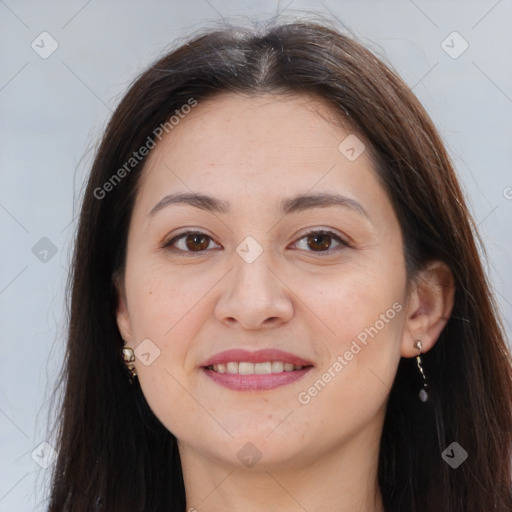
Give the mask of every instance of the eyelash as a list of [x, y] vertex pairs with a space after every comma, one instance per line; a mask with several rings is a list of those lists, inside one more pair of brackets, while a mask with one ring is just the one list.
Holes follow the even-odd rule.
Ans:
[[[301, 236], [298, 240], [301, 240], [316, 235], [327, 236], [341, 244], [333, 249], [328, 249], [324, 251], [305, 251], [320, 255], [322, 257], [331, 255], [351, 246], [350, 244], [341, 238], [335, 233], [332, 231], [319, 229], [321, 230], [313, 230], [308, 232]], [[172, 245], [178, 241], [191, 235], [201, 235], [206, 237], [213, 241], [212, 237], [201, 231], [195, 230], [191, 230], [178, 235], [162, 245], [162, 248], [167, 249], [173, 252], [178, 252], [188, 256], [200, 256], [212, 249], [207, 249], [200, 251], [188, 251], [172, 247]]]

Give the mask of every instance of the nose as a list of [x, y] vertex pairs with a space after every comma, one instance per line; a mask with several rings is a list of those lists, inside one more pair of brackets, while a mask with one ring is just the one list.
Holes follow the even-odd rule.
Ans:
[[232, 327], [254, 330], [277, 327], [290, 321], [293, 316], [294, 308], [292, 300], [292, 293], [279, 277], [279, 273], [270, 267], [269, 262], [263, 253], [256, 261], [249, 263], [235, 255], [235, 267], [223, 281], [223, 288], [215, 307], [215, 316], [221, 322]]

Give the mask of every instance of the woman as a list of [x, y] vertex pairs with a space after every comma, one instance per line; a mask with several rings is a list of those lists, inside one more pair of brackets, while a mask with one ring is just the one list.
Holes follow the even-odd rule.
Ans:
[[475, 229], [448, 156], [430, 119], [408, 87], [374, 55], [334, 29], [300, 21], [271, 27], [265, 32], [229, 28], [199, 36], [159, 60], [136, 80], [114, 113], [99, 147], [84, 196], [73, 262], [70, 328], [64, 378], [65, 388], [50, 511], [182, 511], [259, 510], [453, 512], [512, 510], [511, 478], [512, 374], [509, 354], [475, 244]]

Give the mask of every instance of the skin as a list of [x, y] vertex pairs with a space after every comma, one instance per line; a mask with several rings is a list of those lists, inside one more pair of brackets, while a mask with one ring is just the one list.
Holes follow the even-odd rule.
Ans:
[[[147, 366], [137, 358], [136, 368], [143, 393], [156, 416], [178, 439], [187, 496], [187, 509], [212, 512], [229, 510], [260, 511], [383, 511], [377, 479], [378, 449], [387, 400], [400, 358], [417, 356], [414, 340], [421, 339], [424, 353], [436, 342], [454, 303], [451, 275], [444, 264], [432, 262], [424, 273], [407, 281], [401, 229], [389, 199], [376, 176], [368, 150], [351, 162], [337, 148], [352, 131], [335, 122], [335, 112], [320, 99], [295, 95], [251, 97], [227, 93], [199, 104], [151, 153], [145, 167], [130, 226], [125, 271], [120, 287], [117, 323], [127, 346], [135, 349], [144, 339], [151, 339], [150, 354], [160, 354]], [[227, 389], [210, 380], [199, 367], [211, 356], [230, 348], [250, 349], [279, 348], [311, 361], [315, 367], [299, 381], [273, 390], [240, 392]], [[349, 348], [358, 335], [377, 321], [394, 303], [402, 307], [361, 349], [307, 404], [299, 403], [298, 394], [308, 390]], [[301, 193], [336, 192], [359, 202], [367, 215], [346, 206], [322, 207], [284, 215], [278, 209], [280, 201]], [[167, 194], [191, 192], [206, 194], [230, 203], [229, 213], [212, 213], [187, 204], [171, 204], [150, 216], [151, 209]], [[203, 252], [187, 253], [186, 239], [174, 243], [175, 251], [163, 244], [191, 228], [208, 234]], [[248, 235], [254, 238], [264, 251], [253, 263], [246, 263], [235, 250]], [[305, 233], [323, 228], [332, 231], [351, 245], [342, 246], [333, 238], [322, 239], [328, 250], [324, 253]], [[247, 442], [253, 444], [245, 450], [261, 459], [249, 468], [237, 455]]]

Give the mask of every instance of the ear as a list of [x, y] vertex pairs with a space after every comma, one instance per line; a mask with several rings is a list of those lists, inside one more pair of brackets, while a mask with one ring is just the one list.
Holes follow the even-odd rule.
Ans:
[[451, 314], [454, 304], [455, 288], [453, 276], [448, 266], [443, 262], [435, 260], [431, 262], [415, 276], [407, 301], [405, 323], [401, 349], [401, 357], [412, 357], [418, 355], [418, 351], [414, 346], [415, 340], [422, 340], [422, 352], [426, 352], [433, 347], [446, 324]]
[[132, 332], [130, 319], [127, 306], [126, 295], [122, 278], [116, 277], [115, 280], [115, 284], [117, 292], [118, 301], [116, 313], [116, 320], [118, 328], [122, 337], [128, 346], [132, 340]]

